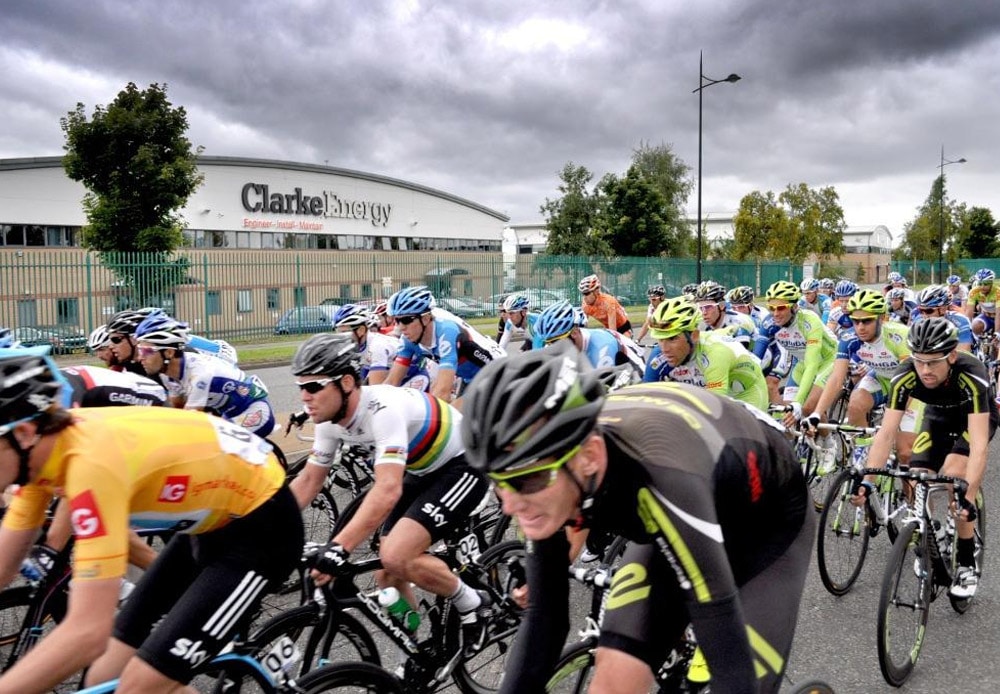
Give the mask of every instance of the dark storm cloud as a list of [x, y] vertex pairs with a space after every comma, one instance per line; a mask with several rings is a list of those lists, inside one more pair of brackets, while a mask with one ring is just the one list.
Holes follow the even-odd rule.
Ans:
[[284, 158], [368, 170], [439, 187], [508, 212], [517, 220], [536, 219], [538, 204], [555, 194], [556, 174], [568, 160], [587, 166], [596, 176], [625, 170], [632, 149], [641, 142], [668, 143], [693, 168], [697, 162], [697, 75], [699, 50], [705, 50], [705, 73], [716, 78], [738, 71], [743, 82], [715, 87], [704, 95], [706, 198], [719, 209], [734, 209], [741, 195], [753, 189], [780, 189], [790, 182], [849, 185], [877, 177], [934, 176], [934, 153], [944, 138], [958, 148], [975, 146], [978, 161], [1000, 156], [992, 125], [1000, 115], [995, 60], [1000, 24], [1000, 2], [943, 3], [926, 0], [808, 3], [790, 0], [746, 2], [552, 2], [548, 3], [290, 2], [69, 2], [19, 0], [5, 5], [5, 41], [0, 56], [0, 107], [8, 116], [0, 141], [0, 157], [58, 153], [62, 143], [57, 119], [81, 100], [90, 108], [110, 101], [126, 81], [168, 83], [171, 100], [188, 108], [192, 140], [211, 154]]

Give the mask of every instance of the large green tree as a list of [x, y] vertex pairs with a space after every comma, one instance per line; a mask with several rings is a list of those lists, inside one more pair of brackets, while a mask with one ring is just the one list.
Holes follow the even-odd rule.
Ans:
[[[165, 85], [153, 84], [143, 91], [130, 82], [108, 106], [97, 106], [89, 118], [81, 102], [60, 121], [65, 137], [64, 168], [70, 179], [82, 182], [87, 190], [83, 203], [88, 221], [81, 234], [84, 247], [96, 252], [103, 263], [112, 268], [131, 289], [135, 303], [144, 303], [152, 296], [159, 296], [183, 278], [185, 262], [170, 259], [170, 254], [181, 245], [183, 222], [178, 212], [204, 178], [197, 172], [196, 157], [202, 149], [194, 149], [186, 136], [188, 122], [184, 107], [174, 107], [167, 98]], [[136, 251], [145, 254], [140, 264], [136, 262]]]
[[668, 236], [683, 243], [682, 247], [664, 249], [663, 255], [681, 255], [686, 247], [692, 244], [692, 232], [684, 213], [688, 198], [693, 188], [693, 181], [690, 175], [692, 169], [674, 153], [669, 145], [663, 144], [653, 146], [641, 142], [639, 147], [633, 151], [631, 166], [638, 170], [641, 179], [647, 181], [659, 192], [663, 199], [663, 207], [658, 214], [666, 227]]
[[[925, 200], [917, 209], [917, 216], [904, 225], [903, 241], [893, 254], [895, 259], [922, 261], [930, 261], [935, 268], [942, 242], [944, 249], [943, 257], [949, 266], [956, 261], [963, 249], [960, 239], [969, 238], [967, 230], [969, 217], [963, 204], [959, 204], [947, 197], [944, 176], [939, 176], [934, 179], [930, 192]], [[945, 266], [944, 273], [949, 272]]]
[[1000, 227], [994, 218], [990, 209], [981, 207], [971, 207], [967, 215], [967, 226], [968, 232], [961, 241], [961, 246], [966, 256], [972, 258], [979, 258], [994, 257], [997, 253], [997, 244]]
[[546, 252], [551, 255], [580, 255], [595, 256], [611, 254], [611, 247], [594, 226], [598, 205], [596, 194], [586, 188], [594, 176], [586, 167], [567, 162], [560, 174], [560, 183], [558, 187], [561, 196], [553, 200], [547, 198], [540, 210], [545, 217], [548, 235]]
[[601, 197], [606, 203], [602, 206], [598, 226], [603, 229], [603, 236], [608, 240], [615, 255], [647, 257], [680, 255], [684, 248], [684, 241], [678, 238], [677, 230], [664, 219], [666, 204], [659, 190], [633, 165], [623, 178], [609, 176], [604, 179], [600, 187]]

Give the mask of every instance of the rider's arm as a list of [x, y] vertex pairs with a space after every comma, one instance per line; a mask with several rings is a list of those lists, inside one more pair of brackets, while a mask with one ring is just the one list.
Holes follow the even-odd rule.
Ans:
[[[500, 333], [497, 342], [502, 349], [506, 350], [511, 338], [511, 334], [513, 331], [513, 326], [509, 320], [504, 324], [505, 328]], [[524, 321], [528, 321], [526, 317]]]
[[320, 465], [306, 464], [300, 472], [291, 482], [289, 487], [293, 494], [300, 509], [304, 509], [311, 504], [322, 487], [328, 475], [329, 468]]
[[303, 509], [313, 501], [325, 481], [336, 454], [341, 445], [340, 437], [335, 433], [340, 430], [333, 424], [329, 422], [323, 422], [316, 425], [314, 431], [314, 438], [312, 450], [305, 466], [295, 478], [290, 482], [290, 488], [300, 508]]
[[[886, 464], [902, 419], [904, 414], [904, 410], [887, 408], [884, 413], [881, 424], [875, 435], [868, 453], [867, 466], [873, 468], [883, 468]], [[875, 477], [869, 476], [868, 481], [875, 481]]]
[[979, 293], [977, 289], [973, 289], [970, 293], [967, 301], [964, 307], [964, 311], [966, 316], [970, 321], [974, 319], [975, 315], [975, 311], [978, 301]]
[[606, 302], [607, 328], [612, 331], [617, 332], [618, 330], [618, 301], [611, 296], [602, 294], [601, 299]]
[[825, 418], [828, 410], [839, 394], [841, 388], [848, 373], [850, 361], [849, 357], [841, 356], [843, 351], [838, 351], [838, 356], [834, 363], [833, 368], [825, 384], [821, 395], [814, 411]]
[[987, 462], [987, 454], [989, 442], [990, 414], [986, 412], [979, 412], [968, 415], [968, 432], [970, 439], [970, 450], [965, 477], [969, 485], [965, 496], [969, 501], [974, 503], [983, 478]]
[[344, 547], [347, 551], [351, 551], [375, 532], [394, 508], [402, 493], [402, 485], [405, 472], [405, 465], [396, 463], [380, 463], [376, 462], [374, 469], [374, 483], [362, 502], [354, 516], [331, 541]]
[[456, 376], [455, 370], [442, 365], [434, 382], [431, 386], [430, 394], [448, 403], [452, 402], [453, 389], [455, 384]]
[[824, 325], [816, 315], [800, 310], [797, 319], [799, 323], [799, 328], [803, 333], [807, 343], [803, 360], [804, 368], [801, 380], [798, 384], [799, 388], [796, 398], [799, 405], [804, 405], [810, 394], [816, 377], [823, 364], [823, 355], [824, 343], [827, 333]]

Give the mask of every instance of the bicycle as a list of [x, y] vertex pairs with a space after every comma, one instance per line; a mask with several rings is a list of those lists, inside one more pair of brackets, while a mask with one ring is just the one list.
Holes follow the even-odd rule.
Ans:
[[[863, 474], [887, 475], [905, 480], [913, 486], [913, 502], [907, 506], [898, 537], [894, 543], [884, 571], [877, 617], [877, 634], [879, 665], [884, 679], [893, 686], [901, 686], [911, 674], [921, 649], [925, 635], [930, 605], [942, 591], [950, 589], [956, 577], [957, 552], [953, 551], [955, 509], [959, 509], [968, 485], [963, 479], [923, 470], [889, 470], [878, 468], [869, 468], [859, 471]], [[977, 576], [981, 571], [985, 540], [986, 522], [983, 498], [981, 493], [976, 498], [977, 518], [974, 535]], [[972, 598], [959, 598], [948, 594], [955, 612], [964, 613], [970, 605]], [[932, 504], [932, 497], [949, 495], [948, 503]], [[942, 520], [933, 516], [943, 510], [945, 515]]]

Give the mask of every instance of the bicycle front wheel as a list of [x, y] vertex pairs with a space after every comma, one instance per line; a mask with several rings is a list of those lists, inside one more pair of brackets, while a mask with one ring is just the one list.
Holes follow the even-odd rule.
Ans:
[[834, 595], [841, 596], [849, 591], [860, 574], [869, 546], [870, 529], [867, 508], [855, 506], [850, 502], [856, 478], [847, 470], [839, 473], [831, 486], [820, 515], [819, 530], [817, 541], [817, 555], [819, 574], [824, 587]]
[[555, 694], [581, 694], [588, 691], [593, 674], [596, 646], [596, 639], [591, 638], [571, 645], [564, 649], [556, 666], [554, 674], [547, 683], [545, 692]]
[[901, 686], [911, 674], [921, 648], [929, 613], [933, 578], [926, 538], [921, 533], [916, 523], [910, 523], [902, 528], [892, 548], [885, 569], [877, 616], [877, 638], [879, 663], [884, 679], [893, 686]]
[[297, 691], [303, 694], [320, 694], [332, 692], [343, 694], [403, 694], [403, 688], [398, 679], [380, 667], [367, 663], [341, 663], [327, 666], [311, 672], [296, 681]]

